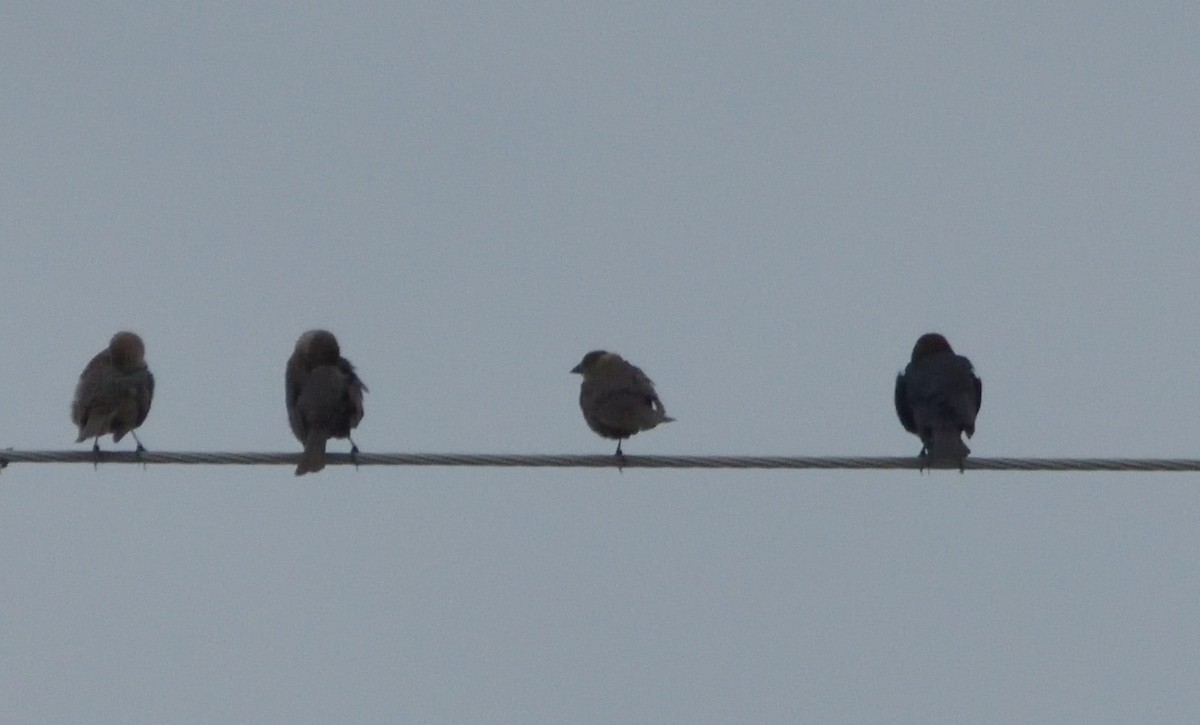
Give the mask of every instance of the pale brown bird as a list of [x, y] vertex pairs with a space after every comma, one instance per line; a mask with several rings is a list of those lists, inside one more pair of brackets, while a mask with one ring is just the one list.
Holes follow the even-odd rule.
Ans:
[[975, 431], [975, 421], [981, 405], [982, 382], [975, 374], [970, 360], [955, 353], [944, 336], [936, 333], [928, 333], [920, 337], [914, 346], [909, 364], [897, 378], [894, 397], [897, 414], [903, 427], [920, 438], [923, 446], [918, 458], [925, 464], [957, 465], [961, 470], [970, 450], [960, 438], [964, 432], [969, 439]]
[[603, 437], [618, 440], [616, 455], [622, 456], [621, 441], [641, 431], [649, 430], [663, 423], [675, 420], [666, 415], [665, 407], [655, 391], [653, 383], [642, 370], [614, 353], [598, 350], [587, 353], [582, 360], [571, 372], [583, 376], [579, 400], [585, 421], [593, 431]]
[[322, 470], [325, 466], [325, 452], [328, 438], [346, 438], [351, 442], [351, 455], [357, 454], [358, 449], [349, 432], [358, 426], [364, 415], [363, 394], [368, 390], [355, 373], [354, 366], [340, 354], [339, 342], [331, 332], [317, 329], [308, 331], [301, 335], [287, 364], [285, 376], [287, 413], [292, 431], [305, 448], [295, 473], [297, 476]]
[[133, 332], [123, 331], [115, 334], [111, 339], [108, 348], [95, 355], [82, 372], [75, 391], [70, 418], [79, 428], [77, 442], [82, 442], [89, 438], [95, 438], [93, 450], [99, 452], [98, 437], [111, 433], [114, 443], [119, 442], [127, 432], [134, 438], [139, 452], [146, 450], [133, 431], [144, 422], [150, 409], [154, 390], [154, 379], [145, 362], [145, 348], [142, 339]]

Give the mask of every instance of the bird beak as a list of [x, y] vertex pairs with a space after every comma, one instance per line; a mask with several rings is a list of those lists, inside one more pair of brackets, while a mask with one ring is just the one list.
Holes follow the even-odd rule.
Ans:
[[583, 364], [581, 363], [574, 367], [569, 373], [576, 374], [583, 374]]

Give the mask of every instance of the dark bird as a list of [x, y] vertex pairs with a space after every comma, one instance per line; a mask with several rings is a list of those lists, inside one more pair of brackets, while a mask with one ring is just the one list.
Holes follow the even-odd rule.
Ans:
[[339, 344], [333, 334], [325, 330], [311, 330], [301, 335], [287, 364], [285, 378], [287, 412], [291, 429], [305, 449], [295, 472], [297, 476], [322, 470], [325, 466], [326, 445], [329, 438], [346, 438], [351, 442], [351, 455], [357, 454], [358, 449], [349, 432], [358, 426], [364, 415], [363, 396], [367, 389], [355, 372], [354, 366], [340, 354]]
[[585, 421], [593, 431], [603, 437], [618, 440], [616, 455], [622, 456], [621, 441], [641, 431], [649, 430], [663, 423], [675, 420], [666, 415], [665, 407], [655, 391], [652, 381], [637, 367], [614, 353], [598, 350], [587, 353], [582, 360], [571, 372], [583, 376], [579, 401]]
[[981, 405], [982, 381], [975, 375], [971, 362], [965, 357], [955, 354], [945, 337], [936, 333], [927, 333], [918, 339], [913, 349], [910, 362], [896, 380], [895, 405], [898, 417], [906, 430], [920, 437], [923, 447], [919, 455], [923, 465], [956, 465], [962, 470], [964, 460], [971, 451], [960, 438], [963, 432], [969, 439], [975, 431], [975, 421]]
[[71, 420], [79, 429], [76, 443], [94, 438], [93, 451], [99, 452], [98, 437], [111, 433], [114, 443], [119, 442], [127, 432], [134, 438], [139, 452], [145, 450], [134, 430], [144, 422], [150, 409], [154, 390], [154, 379], [145, 361], [145, 346], [139, 335], [123, 330], [112, 337], [108, 347], [93, 357], [82, 372], [76, 388], [71, 409]]

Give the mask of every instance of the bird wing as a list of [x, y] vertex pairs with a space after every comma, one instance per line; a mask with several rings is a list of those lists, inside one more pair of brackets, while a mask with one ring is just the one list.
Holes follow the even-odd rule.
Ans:
[[904, 429], [909, 432], [914, 434], [918, 432], [916, 424], [914, 420], [911, 404], [908, 398], [908, 390], [905, 375], [902, 373], [897, 375], [894, 396], [894, 402], [897, 415]]
[[665, 415], [657, 396], [640, 391], [627, 388], [613, 388], [600, 391], [594, 399], [593, 414], [598, 421], [606, 426], [634, 432], [651, 428], [664, 421]]
[[85, 367], [78, 381], [72, 406], [72, 421], [79, 426], [84, 426], [89, 418], [89, 410], [96, 402], [101, 390], [106, 369], [111, 367], [111, 360], [109, 350], [104, 350], [94, 356]]
[[339, 367], [347, 379], [346, 390], [346, 402], [348, 409], [348, 415], [349, 429], [356, 428], [364, 416], [363, 394], [369, 390], [357, 375], [353, 365], [346, 358], [339, 358]]
[[137, 386], [136, 395], [136, 405], [137, 411], [133, 428], [137, 428], [145, 421], [151, 406], [155, 384], [155, 380], [153, 374], [147, 369], [144, 370], [145, 376], [144, 383]]
[[306, 441], [308, 437], [308, 427], [299, 408], [298, 403], [307, 375], [302, 357], [296, 351], [288, 360], [285, 373], [285, 399], [288, 416], [289, 424], [295, 436], [302, 442]]
[[968, 358], [956, 355], [948, 363], [946, 376], [948, 393], [956, 422], [969, 437], [973, 434], [981, 399], [981, 383], [974, 373], [973, 367]]

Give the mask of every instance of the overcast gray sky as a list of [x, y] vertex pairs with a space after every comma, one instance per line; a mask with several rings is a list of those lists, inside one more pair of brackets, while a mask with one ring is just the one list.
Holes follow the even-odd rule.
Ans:
[[[609, 453], [581, 421], [572, 367], [591, 348], [616, 350], [652, 375], [675, 423], [630, 439], [628, 454], [915, 455], [920, 445], [895, 419], [891, 388], [918, 334], [937, 329], [974, 362], [986, 390], [973, 446], [976, 456], [1199, 456], [1197, 229], [1200, 225], [1200, 8], [1191, 3], [728, 3], [262, 3], [12, 3], [0, 10], [0, 447], [80, 450], [67, 409], [79, 371], [119, 328], [142, 333], [159, 388], [141, 438], [150, 450], [299, 451], [283, 411], [283, 366], [299, 333], [319, 325], [334, 331], [370, 389], [357, 443], [371, 452]], [[385, 723], [1196, 722], [1200, 715], [1200, 492], [1195, 475], [818, 472], [335, 468], [298, 480], [287, 467], [11, 465], [0, 480], [0, 721], [52, 723]]]

